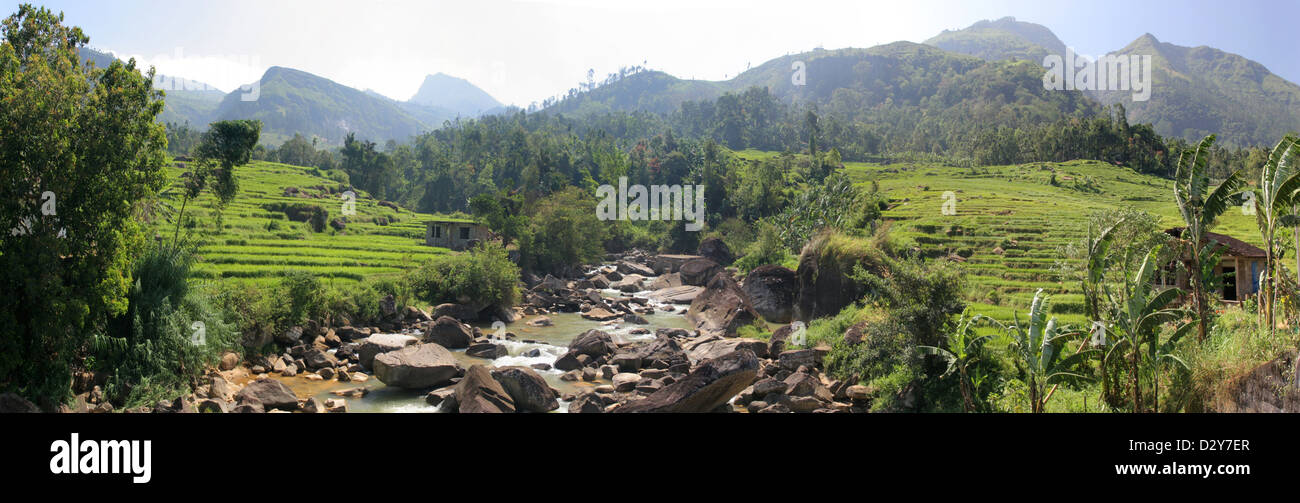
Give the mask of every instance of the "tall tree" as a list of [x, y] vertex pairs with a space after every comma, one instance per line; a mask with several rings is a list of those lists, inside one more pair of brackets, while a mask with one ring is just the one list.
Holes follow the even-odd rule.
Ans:
[[132, 61], [115, 61], [102, 70], [82, 61], [77, 50], [89, 41], [78, 27], [64, 26], [63, 15], [25, 4], [3, 22], [0, 49], [0, 292], [0, 391], [15, 391], [51, 405], [69, 395], [69, 365], [76, 351], [107, 317], [123, 313], [127, 305], [131, 253], [144, 245], [143, 231], [133, 219], [136, 204], [155, 195], [163, 187], [166, 141], [164, 126], [154, 121], [163, 108], [162, 93], [151, 88], [152, 71], [143, 76]]
[[1174, 182], [1174, 196], [1185, 226], [1180, 238], [1184, 248], [1187, 268], [1191, 281], [1192, 294], [1198, 321], [1198, 339], [1204, 341], [1208, 327], [1208, 302], [1205, 281], [1201, 273], [1203, 252], [1208, 245], [1206, 234], [1214, 225], [1219, 217], [1231, 206], [1244, 184], [1240, 171], [1234, 171], [1217, 187], [1211, 190], [1206, 165], [1216, 136], [1208, 135], [1195, 148], [1184, 150], [1179, 159]]

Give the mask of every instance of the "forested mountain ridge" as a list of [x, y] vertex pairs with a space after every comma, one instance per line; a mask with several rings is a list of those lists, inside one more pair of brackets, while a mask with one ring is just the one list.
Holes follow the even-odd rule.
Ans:
[[982, 20], [962, 30], [946, 30], [938, 35], [927, 40], [923, 43], [949, 51], [972, 55], [991, 61], [1013, 59], [1041, 62], [1049, 54], [1064, 54], [1067, 46], [1047, 27], [1037, 24], [1019, 21], [1012, 17], [1005, 17], [994, 21]]
[[1153, 124], [1157, 133], [1191, 140], [1214, 132], [1229, 145], [1270, 146], [1286, 133], [1300, 130], [1300, 87], [1270, 72], [1264, 65], [1239, 55], [1204, 46], [1186, 47], [1160, 41], [1147, 33], [1113, 55], [1151, 55], [1154, 69], [1152, 92], [1149, 101], [1132, 101], [1132, 93], [1122, 91], [1096, 92], [1092, 95], [1105, 104], [1120, 103], [1126, 107], [1131, 121]]
[[[1130, 123], [1151, 123], [1158, 134], [1194, 141], [1210, 133], [1216, 133], [1223, 144], [1233, 146], [1269, 146], [1287, 132], [1300, 130], [1300, 87], [1272, 73], [1263, 65], [1246, 57], [1205, 46], [1188, 47], [1160, 41], [1152, 34], [1145, 34], [1110, 55], [1151, 55], [1154, 69], [1152, 91], [1148, 100], [1135, 102], [1130, 91], [1094, 91], [1088, 95], [1105, 105], [1120, 104], [1125, 105]], [[1041, 63], [1045, 55], [1064, 55], [1066, 47], [1047, 27], [1004, 18], [996, 21], [982, 21], [962, 30], [946, 31], [925, 42], [937, 47], [990, 60], [1023, 59]]]

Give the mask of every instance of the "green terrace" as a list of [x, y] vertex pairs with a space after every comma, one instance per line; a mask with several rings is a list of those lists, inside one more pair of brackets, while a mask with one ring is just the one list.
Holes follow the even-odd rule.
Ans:
[[[432, 220], [473, 221], [461, 216], [441, 216], [416, 213], [387, 202], [377, 201], [357, 190], [354, 215], [342, 215], [345, 199], [339, 173], [282, 164], [256, 161], [236, 169], [240, 192], [225, 209], [218, 229], [215, 197], [208, 191], [187, 206], [180, 233], [198, 247], [194, 277], [207, 279], [230, 278], [258, 283], [274, 282], [289, 271], [308, 271], [322, 278], [351, 283], [372, 276], [394, 275], [450, 250], [424, 245], [425, 222]], [[183, 167], [174, 165], [168, 169], [174, 185], [165, 195], [173, 210], [179, 209]], [[157, 230], [162, 239], [170, 239], [176, 225], [173, 217]]]
[[[911, 162], [877, 163], [846, 162], [845, 170], [850, 179], [865, 189], [874, 181], [891, 203], [883, 216], [892, 223], [891, 235], [930, 258], [959, 256], [967, 271], [967, 298], [975, 312], [1010, 321], [1014, 312], [1026, 313], [1035, 292], [1040, 288], [1049, 293], [1052, 311], [1063, 323], [1084, 323], [1083, 300], [1074, 281], [1062, 281], [1055, 269], [1064, 261], [1061, 248], [1080, 241], [1086, 236], [1088, 219], [1094, 211], [1118, 208], [1135, 208], [1160, 216], [1168, 227], [1182, 225], [1173, 198], [1172, 181], [1094, 160], [985, 167], [960, 167]], [[1227, 234], [1257, 245], [1261, 243], [1254, 216], [1230, 209], [1213, 231]], [[736, 152], [741, 159], [758, 160], [779, 154], [748, 150]], [[953, 194], [955, 214], [944, 215], [945, 191]]]

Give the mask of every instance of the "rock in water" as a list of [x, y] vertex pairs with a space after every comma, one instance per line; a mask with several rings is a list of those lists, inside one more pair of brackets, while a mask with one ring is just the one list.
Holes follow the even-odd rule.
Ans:
[[499, 382], [494, 379], [487, 367], [480, 365], [473, 365], [466, 372], [464, 377], [457, 385], [455, 391], [455, 397], [459, 413], [506, 413], [515, 412], [515, 403]]
[[363, 368], [371, 369], [374, 358], [379, 354], [399, 350], [411, 345], [417, 344], [418, 340], [410, 336], [399, 334], [374, 334], [364, 339], [357, 349], [358, 361]]
[[765, 265], [754, 269], [745, 277], [742, 288], [748, 296], [755, 310], [766, 320], [773, 323], [789, 323], [793, 317], [794, 304], [799, 291], [799, 283], [795, 272], [787, 268], [774, 265]]
[[453, 349], [467, 348], [473, 340], [473, 335], [466, 327], [454, 318], [445, 316], [437, 319], [430, 327], [423, 340], [427, 342], [436, 343], [446, 348]]
[[492, 376], [502, 387], [514, 402], [516, 409], [522, 412], [548, 412], [559, 408], [556, 393], [537, 372], [530, 368], [513, 366], [494, 369], [491, 372]]
[[746, 349], [741, 349], [724, 356], [703, 363], [681, 380], [662, 388], [643, 399], [629, 403], [614, 410], [615, 413], [658, 412], [700, 413], [713, 411], [750, 385], [757, 374], [759, 362], [754, 353]]
[[732, 264], [734, 260], [734, 256], [728, 246], [721, 239], [714, 237], [703, 239], [698, 248], [697, 255], [707, 258], [723, 266], [728, 266]]
[[253, 400], [259, 403], [266, 409], [278, 409], [291, 411], [298, 409], [298, 398], [288, 386], [275, 379], [264, 379], [249, 383], [236, 394], [236, 401], [241, 403], [248, 400]]
[[686, 315], [688, 320], [703, 332], [729, 336], [734, 336], [740, 327], [751, 324], [760, 319], [761, 315], [753, 309], [748, 297], [729, 274], [722, 272], [714, 276], [705, 290], [693, 300]]
[[377, 355], [374, 360], [374, 372], [376, 377], [387, 385], [405, 388], [429, 388], [446, 382], [457, 375], [460, 370], [453, 355], [444, 347], [433, 343], [427, 343]]
[[653, 292], [647, 295], [648, 298], [659, 302], [677, 304], [690, 304], [698, 295], [704, 291], [704, 287], [692, 286], [677, 286], [661, 289]]

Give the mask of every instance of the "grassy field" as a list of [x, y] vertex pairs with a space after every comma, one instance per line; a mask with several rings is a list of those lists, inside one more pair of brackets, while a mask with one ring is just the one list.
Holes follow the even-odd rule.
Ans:
[[[1082, 298], [1074, 281], [1062, 282], [1052, 268], [1061, 258], [1060, 248], [1085, 236], [1089, 215], [1096, 210], [1126, 207], [1139, 209], [1160, 216], [1168, 227], [1182, 225], [1173, 199], [1172, 181], [1095, 161], [1076, 161], [1061, 163], [1037, 163], [1008, 166], [962, 168], [910, 163], [845, 163], [848, 176], [864, 188], [874, 180], [892, 203], [884, 218], [893, 221], [893, 237], [914, 243], [928, 256], [943, 256], [953, 253], [965, 257], [969, 288], [967, 297], [976, 312], [1007, 321], [1015, 310], [1025, 314], [1035, 291], [1040, 288], [1051, 295], [1052, 313], [1066, 323], [1084, 323]], [[1237, 237], [1258, 246], [1262, 243], [1253, 217], [1232, 208], [1213, 231]], [[950, 190], [955, 197], [955, 215], [943, 215], [944, 193]], [[777, 154], [744, 150], [738, 153], [742, 158], [755, 159]]]
[[[374, 276], [392, 275], [449, 250], [423, 245], [425, 222], [436, 217], [380, 204], [363, 193], [357, 195], [354, 215], [344, 217], [340, 183], [325, 173], [314, 169], [267, 162], [254, 162], [237, 169], [239, 193], [225, 210], [221, 228], [217, 228], [215, 199], [208, 191], [187, 206], [181, 233], [197, 245], [198, 259], [194, 274], [199, 278], [236, 278], [242, 281], [270, 282], [293, 270], [309, 271], [328, 281], [351, 282]], [[314, 231], [309, 221], [292, 221], [284, 207], [320, 206], [327, 214], [326, 223], [339, 219], [345, 225], [340, 231], [327, 224], [321, 232]], [[179, 209], [179, 185], [184, 169], [174, 166], [168, 170], [176, 185], [168, 192], [170, 205]], [[168, 240], [175, 228], [175, 219], [158, 230]]]

